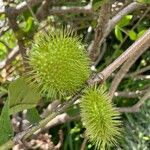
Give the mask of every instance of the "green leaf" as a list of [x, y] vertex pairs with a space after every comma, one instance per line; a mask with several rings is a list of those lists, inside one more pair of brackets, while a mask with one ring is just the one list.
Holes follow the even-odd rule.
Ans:
[[148, 30], [145, 29], [141, 31], [140, 31], [137, 36], [139, 38]]
[[13, 136], [13, 132], [11, 124], [11, 121], [9, 115], [9, 111], [8, 102], [6, 102], [2, 110], [0, 118], [0, 145], [4, 144], [5, 143]]
[[129, 25], [130, 22], [133, 16], [134, 15], [127, 15], [125, 16], [119, 21], [117, 25], [120, 27], [124, 27], [128, 25]]
[[33, 109], [29, 109], [27, 112], [27, 118], [32, 124], [37, 123], [41, 120], [41, 118], [36, 108], [31, 108]]
[[150, 4], [150, 0], [136, 0], [141, 3], [145, 3]]
[[116, 25], [115, 30], [115, 35], [118, 40], [122, 42], [123, 38], [123, 36], [121, 30], [120, 30], [118, 25]]
[[135, 31], [134, 30], [130, 30], [129, 32], [128, 30], [129, 38], [134, 41], [137, 39], [137, 35]]
[[29, 17], [26, 23], [25, 32], [29, 32], [32, 28], [34, 25], [34, 21], [32, 17]]
[[20, 78], [16, 80], [10, 84], [8, 91], [9, 102], [9, 106], [10, 110], [9, 109], [10, 114], [12, 114], [16, 113], [20, 111], [23, 111], [25, 109], [29, 109], [34, 107], [38, 104], [40, 97], [39, 93], [38, 92], [35, 87], [32, 87], [28, 85], [27, 84], [24, 78]]

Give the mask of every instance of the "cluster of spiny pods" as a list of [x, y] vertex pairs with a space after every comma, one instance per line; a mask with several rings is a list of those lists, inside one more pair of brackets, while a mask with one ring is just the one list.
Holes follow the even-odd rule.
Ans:
[[[77, 35], [72, 32], [65, 30], [59, 31], [39, 34], [36, 38], [33, 44], [32, 49], [29, 53], [29, 63], [32, 69], [30, 71], [30, 81], [35, 83], [38, 85], [38, 89], [40, 89], [41, 94], [47, 95], [51, 99], [59, 98], [63, 98], [65, 101], [65, 97], [70, 96], [77, 92], [81, 88], [86, 85], [85, 84], [90, 75], [90, 60], [87, 55], [84, 47]], [[120, 115], [117, 110], [113, 107], [108, 95], [102, 87], [92, 86], [94, 87], [89, 87], [84, 90], [83, 95], [80, 100], [80, 108], [81, 120], [83, 124], [86, 129], [86, 134], [90, 141], [95, 145], [97, 149], [101, 149], [105, 148], [110, 145], [116, 143], [116, 139], [120, 134], [120, 126], [121, 124], [120, 119]]]

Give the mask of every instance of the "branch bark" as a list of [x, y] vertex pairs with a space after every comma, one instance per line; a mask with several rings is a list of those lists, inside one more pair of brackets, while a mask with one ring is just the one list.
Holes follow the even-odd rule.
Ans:
[[102, 21], [103, 22], [101, 26], [98, 25], [97, 27], [97, 31], [98, 29], [100, 30], [96, 32], [94, 42], [92, 43], [91, 44], [88, 49], [89, 49], [90, 56], [93, 61], [96, 61], [97, 57], [98, 57], [99, 53], [97, 53], [97, 49], [99, 49], [106, 38], [111, 32], [115, 26], [122, 18], [124, 16], [134, 11], [135, 10], [142, 8], [144, 6], [141, 4], [136, 2], [132, 2], [134, 3], [131, 3], [121, 10], [110, 20], [108, 20], [109, 18], [109, 12], [107, 8], [102, 9], [100, 13], [103, 15], [101, 16], [100, 17]]
[[150, 87], [145, 94], [141, 99], [142, 100], [139, 100], [136, 104], [131, 107], [121, 107], [117, 109], [121, 112], [131, 112], [129, 113], [137, 112], [141, 109], [140, 108], [144, 103], [144, 102], [150, 98]]
[[[123, 65], [116, 75], [113, 81], [112, 82], [109, 92], [110, 98], [113, 98], [113, 96], [115, 92], [117, 89], [117, 88], [124, 77], [131, 67], [140, 56], [149, 48], [150, 44], [150, 32], [149, 34], [149, 38], [145, 39], [145, 43], [147, 39], [147, 43], [140, 45], [136, 48], [138, 48], [138, 51], [134, 51], [136, 52], [131, 56], [129, 56], [129, 58]], [[143, 47], [140, 47], [141, 46]]]
[[2, 61], [0, 63], [0, 69], [4, 69], [8, 64], [10, 64], [19, 53], [19, 49], [17, 45], [13, 50], [11, 50], [7, 57]]
[[24, 42], [23, 37], [18, 34], [20, 34], [20, 30], [18, 25], [17, 23], [17, 19], [16, 21], [17, 17], [17, 10], [15, 8], [11, 7], [8, 5], [5, 7], [5, 11], [9, 21], [10, 29], [11, 27], [16, 37], [18, 46], [19, 48], [19, 52], [21, 53], [23, 60], [24, 65], [25, 67], [27, 66], [26, 61], [26, 57], [27, 59], [26, 55], [26, 51]]
[[95, 62], [99, 54], [99, 52], [98, 52], [104, 39], [107, 27], [107, 25], [109, 21], [111, 14], [111, 8], [112, 2], [108, 1], [109, 2], [105, 2], [101, 7], [99, 14], [98, 22], [95, 32], [94, 42], [92, 44], [92, 48], [91, 46], [89, 50], [88, 48], [89, 55], [92, 61]]
[[30, 7], [36, 6], [34, 5], [37, 5], [43, 1], [44, 0], [28, 0], [28, 4], [28, 5], [27, 4], [27, 2], [25, 1], [21, 3], [16, 6], [17, 14], [19, 14], [28, 9], [28, 7], [29, 4]]
[[145, 72], [149, 71], [150, 69], [150, 65], [148, 66], [147, 66], [143, 68], [141, 68], [141, 69], [136, 71], [132, 73], [127, 74], [125, 77], [134, 77]]
[[137, 2], [133, 2], [131, 3], [120, 11], [120, 12], [117, 13], [116, 16], [115, 16], [109, 21], [107, 29], [106, 38], [108, 36], [111, 31], [112, 31], [115, 26], [122, 18], [123, 17], [128, 14], [134, 11], [135, 10], [142, 8], [144, 5], [141, 4]]
[[101, 72], [97, 74], [95, 78], [94, 78], [92, 82], [101, 82], [106, 80], [113, 72], [127, 60], [130, 58], [136, 56], [134, 55], [142, 51], [142, 53], [147, 49], [149, 48], [150, 44], [150, 27], [145, 34], [135, 42], [123, 53], [112, 63]]
[[147, 90], [140, 90], [142, 91], [136, 90], [138, 91], [118, 91], [114, 93], [115, 98], [116, 97], [120, 97], [131, 98], [136, 98], [141, 96], [144, 95]]

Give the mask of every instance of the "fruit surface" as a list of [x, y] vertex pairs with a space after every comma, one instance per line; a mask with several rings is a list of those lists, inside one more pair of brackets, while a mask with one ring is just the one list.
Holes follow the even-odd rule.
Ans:
[[49, 33], [44, 33], [37, 38], [33, 44], [32, 50], [30, 51], [29, 56], [29, 64], [31, 64], [33, 77], [40, 86], [41, 90], [41, 92], [46, 94], [50, 97], [58, 97], [67, 96], [72, 94], [77, 91], [80, 87], [82, 87], [88, 78], [90, 73], [89, 68], [89, 62], [90, 62], [85, 51], [84, 47], [78, 37], [70, 32], [62, 31]]
[[116, 140], [120, 134], [120, 128], [119, 126], [121, 125], [119, 112], [113, 107], [106, 92], [101, 88], [92, 87], [88, 89], [87, 89], [82, 99], [81, 100], [80, 106], [81, 110], [81, 116], [84, 127], [85, 125], [86, 130], [86, 134], [90, 141], [95, 145], [97, 149], [103, 149], [112, 144], [116, 144]]

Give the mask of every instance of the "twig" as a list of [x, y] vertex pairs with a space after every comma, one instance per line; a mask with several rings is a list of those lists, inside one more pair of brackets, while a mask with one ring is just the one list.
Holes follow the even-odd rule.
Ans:
[[97, 66], [103, 57], [105, 52], [107, 48], [106, 40], [103, 44], [101, 52], [98, 57], [94, 64], [94, 66]]
[[70, 117], [68, 114], [64, 113], [62, 114], [61, 114], [57, 116], [49, 122], [48, 122], [46, 126], [42, 128], [37, 131], [36, 131], [35, 135], [39, 135], [38, 134], [51, 128], [60, 124], [64, 124], [64, 123], [73, 121], [74, 120], [79, 120], [80, 119], [80, 115], [74, 116], [75, 117]]
[[[144, 42], [147, 42], [145, 43], [139, 43], [139, 45], [135, 48], [137, 48], [137, 52], [136, 50], [135, 53], [131, 56], [132, 55], [128, 56], [128, 59], [123, 65], [116, 75], [113, 81], [112, 82], [109, 92], [110, 98], [113, 98], [114, 93], [117, 89], [117, 88], [119, 85], [121, 81], [124, 77], [131, 67], [140, 56], [148, 49], [150, 45], [150, 28], [147, 35], [148, 36], [149, 36], [148, 38], [147, 36]], [[139, 40], [137, 40], [133, 45], [137, 42], [137, 43], [141, 41]], [[144, 39], [144, 36], [143, 37]]]
[[[143, 15], [142, 13], [142, 15], [137, 22], [131, 29], [132, 30], [134, 30], [136, 28], [146, 15], [146, 13], [147, 15], [150, 10], [150, 7], [148, 7], [146, 11], [145, 11]], [[127, 39], [128, 37], [128, 35], [126, 35], [123, 40], [118, 47], [118, 49], [121, 49], [122, 46]]]
[[89, 55], [92, 61], [94, 62], [97, 58], [100, 52], [97, 50], [100, 49], [102, 43], [104, 39], [106, 33], [107, 25], [109, 21], [111, 14], [111, 6], [112, 2], [108, 1], [104, 3], [101, 7], [99, 14], [98, 22], [97, 26], [95, 30], [95, 33], [94, 42], [93, 42], [91, 47], [89, 48], [91, 49], [88, 48]]
[[145, 67], [143, 68], [142, 68], [139, 70], [138, 70], [135, 72], [127, 74], [125, 77], [134, 77], [142, 73], [146, 72], [150, 70], [150, 65]]
[[80, 150], [85, 150], [87, 141], [89, 140], [87, 138], [84, 133], [84, 139], [82, 143], [81, 148]]
[[136, 90], [138, 91], [118, 91], [114, 93], [115, 98], [116, 97], [120, 97], [131, 98], [136, 98], [140, 96], [144, 95], [147, 90], [140, 90], [142, 91]]
[[72, 6], [68, 7], [66, 6], [59, 7], [55, 7], [49, 10], [49, 15], [62, 15], [68, 13], [77, 13], [77, 14], [81, 13], [90, 14], [94, 14], [93, 10], [92, 9], [91, 5], [85, 5], [87, 6], [79, 7], [70, 7]]
[[[140, 38], [136, 41], [123, 53], [112, 63], [108, 66], [101, 72], [97, 74], [95, 78], [94, 78], [92, 82], [101, 82], [106, 80], [113, 72], [127, 60], [131, 57], [136, 56], [134, 55], [140, 52], [143, 53], [150, 45], [150, 29], [148, 29], [146, 33]], [[119, 77], [120, 79], [120, 76]]]
[[139, 100], [136, 104], [131, 107], [121, 107], [117, 109], [121, 112], [129, 112], [134, 113], [132, 112], [137, 112], [141, 109], [140, 108], [144, 103], [144, 102], [150, 98], [150, 87], [145, 94], [141, 99], [142, 100]]
[[[90, 10], [87, 6], [83, 7], [69, 7], [63, 6], [65, 7], [57, 7], [59, 8], [55, 7], [56, 8], [51, 9], [46, 13], [48, 17], [48, 15], [53, 15], [53, 14], [57, 15], [61, 15], [61, 14], [74, 12], [75, 13], [93, 13], [93, 10], [92, 12], [90, 7]], [[25, 1], [21, 3], [16, 6], [17, 14], [19, 14], [28, 9], [28, 5], [30, 8], [31, 8], [36, 5], [43, 2], [43, 0], [28, 0], [28, 4], [27, 6], [27, 2]]]
[[59, 133], [59, 141], [55, 147], [55, 150], [60, 150], [60, 149], [63, 144], [64, 137], [62, 129], [61, 131], [60, 129], [58, 135]]
[[135, 76], [134, 79], [135, 80], [150, 80], [150, 75], [137, 75], [139, 76]]
[[[139, 3], [135, 2], [134, 2], [130, 4], [118, 12], [108, 23], [106, 22], [105, 26], [101, 29], [106, 31], [104, 32], [102, 32], [104, 33], [100, 36], [95, 35], [95, 40], [94, 40], [95, 42], [90, 44], [88, 50], [91, 55], [92, 60], [93, 60], [95, 61], [96, 59], [94, 60], [94, 58], [95, 58], [98, 56], [94, 56], [95, 54], [95, 50], [94, 50], [95, 48], [94, 47], [100, 48], [101, 46], [101, 45], [105, 39], [111, 32], [117, 23], [121, 20], [123, 16], [127, 15], [129, 13], [133, 12], [133, 11], [142, 7], [143, 7], [143, 5]], [[104, 18], [106, 14], [107, 13], [105, 13]], [[94, 54], [92, 53], [94, 52]], [[96, 54], [97, 55], [99, 54]]]
[[2, 28], [1, 32], [0, 33], [0, 37], [4, 35], [10, 28], [8, 27], [6, 28]]
[[17, 14], [19, 14], [28, 9], [28, 7], [29, 4], [30, 7], [36, 6], [34, 5], [37, 5], [43, 1], [44, 0], [28, 0], [28, 4], [28, 5], [27, 4], [27, 2], [25, 1], [21, 3], [16, 6]]
[[2, 61], [0, 63], [0, 69], [4, 69], [8, 64], [10, 64], [19, 53], [19, 49], [17, 45], [13, 50], [11, 50], [7, 57]]
[[23, 37], [18, 34], [20, 34], [19, 30], [20, 31], [19, 27], [17, 23], [17, 10], [15, 8], [11, 7], [8, 5], [5, 7], [5, 11], [9, 21], [9, 24], [15, 34], [17, 41], [18, 46], [19, 48], [19, 52], [21, 53], [23, 60], [24, 65], [25, 67], [27, 66], [26, 55], [26, 51], [24, 42]]
[[107, 29], [107, 33], [106, 36], [108, 36], [111, 31], [112, 31], [116, 24], [120, 21], [122, 17], [134, 11], [135, 10], [139, 9], [143, 7], [143, 5], [137, 2], [133, 2], [127, 6], [121, 10], [121, 11], [117, 13], [117, 15], [112, 18], [109, 22]]
[[50, 6], [51, 3], [47, 0], [46, 0], [44, 1], [43, 1], [41, 5], [38, 9], [36, 13], [36, 17], [39, 18], [37, 19], [41, 21], [42, 20], [48, 16], [49, 12], [48, 12], [51, 7]]

